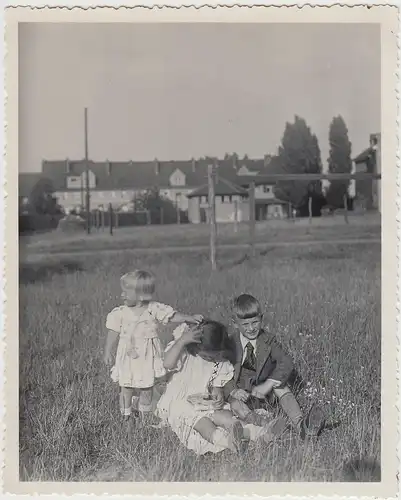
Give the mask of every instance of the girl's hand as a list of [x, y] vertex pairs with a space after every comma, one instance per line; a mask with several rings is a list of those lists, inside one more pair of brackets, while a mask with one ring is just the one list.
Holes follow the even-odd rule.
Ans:
[[194, 315], [193, 317], [194, 321], [196, 324], [200, 324], [204, 321], [204, 317], [201, 315]]
[[185, 345], [193, 343], [201, 343], [201, 337], [202, 333], [200, 329], [192, 328], [186, 328], [180, 339], [179, 339], [182, 344]]
[[103, 359], [106, 366], [112, 366], [114, 364], [114, 360], [112, 354], [109, 352], [105, 352], [104, 355]]

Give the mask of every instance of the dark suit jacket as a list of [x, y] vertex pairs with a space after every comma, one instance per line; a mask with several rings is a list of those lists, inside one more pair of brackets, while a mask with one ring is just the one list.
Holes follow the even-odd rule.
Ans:
[[[255, 375], [250, 382], [251, 387], [265, 382], [269, 378], [279, 381], [285, 386], [294, 369], [293, 361], [283, 350], [274, 338], [275, 337], [264, 330], [262, 330], [256, 341], [256, 371]], [[224, 386], [224, 394], [227, 400], [230, 393], [236, 388], [241, 375], [241, 367], [243, 355], [243, 350], [239, 333], [231, 337], [235, 351], [235, 355], [234, 374], [233, 379]]]

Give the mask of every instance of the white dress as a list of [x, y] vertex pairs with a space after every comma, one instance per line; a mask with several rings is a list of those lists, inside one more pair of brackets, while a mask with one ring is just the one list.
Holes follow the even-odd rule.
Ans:
[[163, 364], [163, 351], [157, 332], [158, 323], [167, 324], [176, 311], [171, 307], [157, 302], [150, 302], [147, 309], [140, 311], [124, 305], [114, 309], [107, 315], [106, 327], [115, 332], [119, 333], [119, 339], [115, 364], [111, 371], [113, 381], [118, 382], [121, 387], [139, 388], [149, 388], [153, 386], [156, 378], [163, 377], [166, 373]]
[[[184, 446], [200, 455], [210, 452], [216, 453], [224, 450], [225, 448], [208, 442], [193, 428], [200, 419], [211, 415], [213, 411], [197, 407], [188, 402], [187, 398], [193, 394], [206, 393], [209, 383], [214, 387], [222, 387], [233, 377], [234, 369], [231, 363], [227, 361], [216, 363], [206, 361], [198, 356], [192, 356], [184, 350], [171, 379], [168, 383], [165, 392], [159, 400], [156, 410], [157, 416], [172, 429]], [[187, 326], [183, 324], [176, 328], [173, 333], [175, 341], [181, 336]], [[171, 346], [174, 341], [167, 345], [166, 353]]]

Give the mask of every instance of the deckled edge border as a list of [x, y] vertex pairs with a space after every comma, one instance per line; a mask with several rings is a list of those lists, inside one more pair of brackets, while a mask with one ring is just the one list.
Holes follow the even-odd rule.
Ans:
[[[401, 43], [401, 10], [397, 3], [361, 3], [351, 4], [335, 2], [329, 4], [325, 3], [318, 3], [312, 4], [308, 2], [302, 3], [298, 2], [293, 4], [279, 4], [273, 3], [268, 5], [257, 3], [251, 5], [237, 4], [220, 4], [214, 5], [208, 4], [196, 5], [192, 4], [174, 5], [170, 4], [136, 5], [116, 5], [105, 4], [89, 6], [43, 5], [27, 5], [17, 4], [5, 5], [4, 9], [59, 10], [93, 10], [101, 8], [106, 8], [116, 10], [123, 9], [132, 10], [136, 9], [159, 10], [198, 9], [207, 8], [215, 9], [222, 8], [285, 8], [322, 7], [329, 8], [333, 6], [345, 8], [362, 7], [370, 8], [380, 6], [397, 8], [398, 12], [397, 57], [397, 69], [396, 74], [398, 78], [396, 88], [397, 110], [397, 165], [396, 172], [397, 194], [396, 204], [397, 208], [397, 299], [396, 303], [397, 313], [397, 401], [396, 405], [398, 410], [397, 425], [398, 444], [397, 449], [398, 466], [397, 479], [399, 486], [399, 476], [401, 460], [401, 419], [399, 413], [401, 406], [400, 377], [399, 369], [400, 363], [400, 283], [400, 272], [401, 262], [399, 257], [401, 245], [401, 192], [400, 188], [401, 170], [401, 143], [400, 138], [401, 114], [401, 107], [399, 102], [401, 90], [400, 69]], [[3, 107], [4, 121], [3, 163], [0, 171], [2, 178], [3, 196], [0, 204], [2, 232], [2, 240], [3, 256], [0, 269], [3, 283], [1, 299], [3, 315], [1, 315], [2, 335], [0, 340], [3, 366], [3, 376], [1, 380], [1, 395], [5, 403], [6, 367], [5, 359], [7, 351], [5, 333], [7, 322], [5, 307], [7, 302], [6, 291], [6, 255], [7, 247], [5, 235], [6, 229], [7, 191], [7, 120], [8, 98], [6, 85], [3, 86], [4, 103]], [[308, 499], [312, 498], [321, 499], [341, 499], [346, 498], [360, 500], [372, 497], [343, 497], [339, 495], [326, 496], [322, 495], [295, 496], [289, 495], [276, 495], [264, 497], [254, 494], [250, 494], [245, 497], [261, 499], [266, 498]], [[6, 425], [5, 426], [6, 410], [6, 404], [0, 405], [1, 429], [0, 434], [2, 443], [0, 458], [4, 459]], [[184, 497], [177, 495], [138, 495], [118, 494], [114, 495], [106, 494], [115, 498], [124, 497], [166, 499], [180, 499]], [[5, 22], [3, 22], [3, 61], [2, 74], [5, 84], [7, 79], [6, 67], [7, 53]], [[245, 494], [238, 498], [233, 495], [215, 496], [208, 494], [197, 496], [192, 494], [184, 498], [198, 499], [198, 498], [227, 500], [231, 499], [244, 498]], [[96, 497], [100, 495], [79, 493], [79, 494], [62, 495], [67, 498], [77, 496]], [[2, 459], [1, 477], [3, 481], [4, 464]], [[61, 496], [54, 493], [49, 496]]]

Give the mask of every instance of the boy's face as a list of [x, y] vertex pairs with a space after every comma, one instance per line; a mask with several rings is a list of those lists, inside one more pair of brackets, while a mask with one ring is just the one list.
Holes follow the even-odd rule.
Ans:
[[257, 338], [261, 332], [262, 326], [263, 315], [257, 315], [256, 317], [250, 318], [245, 319], [235, 318], [235, 323], [239, 330], [241, 334], [249, 340], [253, 340]]

